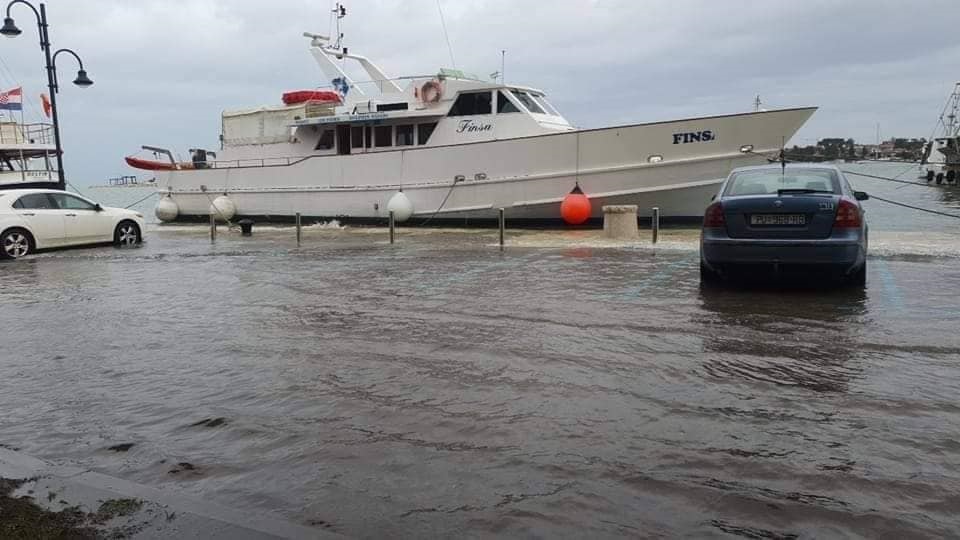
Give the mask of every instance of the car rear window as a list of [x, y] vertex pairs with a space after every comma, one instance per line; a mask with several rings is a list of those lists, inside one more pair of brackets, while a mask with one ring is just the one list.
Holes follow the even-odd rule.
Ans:
[[724, 196], [737, 196], [775, 194], [780, 190], [788, 189], [793, 190], [810, 190], [831, 193], [840, 193], [839, 180], [835, 171], [827, 169], [792, 169], [788, 168], [784, 171], [778, 168], [774, 169], [748, 170], [735, 173], [728, 182], [724, 192]]

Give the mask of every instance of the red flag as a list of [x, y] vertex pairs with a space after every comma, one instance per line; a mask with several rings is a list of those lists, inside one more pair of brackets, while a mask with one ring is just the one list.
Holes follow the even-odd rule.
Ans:
[[52, 106], [48, 97], [45, 93], [41, 93], [40, 97], [43, 111], [45, 115], [49, 118], [51, 117]]

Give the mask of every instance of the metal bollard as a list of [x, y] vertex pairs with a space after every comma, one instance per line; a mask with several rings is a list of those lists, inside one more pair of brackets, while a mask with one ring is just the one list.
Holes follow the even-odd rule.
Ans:
[[660, 210], [657, 206], [652, 209], [652, 221], [651, 225], [652, 229], [652, 243], [655, 244], [658, 242], [659, 231], [660, 225]]
[[503, 251], [505, 243], [505, 212], [504, 208], [498, 208], [499, 220], [499, 242], [500, 250]]
[[394, 212], [390, 210], [389, 215], [389, 238], [390, 244], [395, 244], [395, 221]]
[[210, 215], [210, 238], [211, 242], [215, 242], [217, 233], [217, 228], [215, 215], [212, 212]]
[[302, 232], [302, 226], [301, 215], [299, 212], [295, 214], [296, 234], [296, 240], [298, 248], [301, 244]]

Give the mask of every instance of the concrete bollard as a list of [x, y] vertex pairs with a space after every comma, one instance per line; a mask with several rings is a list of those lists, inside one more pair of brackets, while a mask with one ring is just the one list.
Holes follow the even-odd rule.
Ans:
[[660, 225], [660, 211], [659, 207], [653, 207], [651, 217], [652, 239], [652, 243], [656, 244], [658, 241]]
[[242, 236], [247, 237], [252, 236], [252, 230], [254, 223], [253, 219], [246, 218], [238, 221], [237, 223], [240, 227]]
[[637, 222], [637, 217], [638, 207], [635, 205], [611, 205], [602, 207], [603, 215], [604, 233], [607, 238], [614, 239], [623, 239], [634, 240], [639, 237], [639, 232]]

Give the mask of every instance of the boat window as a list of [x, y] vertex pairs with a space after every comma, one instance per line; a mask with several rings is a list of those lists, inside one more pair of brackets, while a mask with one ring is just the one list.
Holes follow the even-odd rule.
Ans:
[[375, 147], [389, 147], [393, 145], [392, 136], [392, 126], [375, 126], [374, 131]]
[[322, 133], [314, 150], [329, 150], [333, 148], [335, 139], [334, 135], [334, 131], [329, 129], [325, 129]]
[[428, 141], [436, 127], [438, 123], [435, 122], [431, 123], [424, 123], [418, 125], [418, 145], [425, 145]]
[[351, 146], [354, 148], [362, 148], [364, 145], [364, 130], [362, 126], [354, 126], [351, 130]]
[[396, 128], [396, 146], [409, 146], [414, 144], [414, 125], [398, 125]]
[[19, 208], [26, 209], [57, 209], [53, 202], [46, 193], [37, 193], [25, 195], [16, 202], [20, 204]]
[[556, 116], [560, 116], [559, 112], [551, 105], [543, 95], [535, 94], [531, 94], [531, 97], [548, 113]]
[[408, 103], [405, 102], [401, 103], [377, 104], [377, 111], [380, 112], [397, 111], [404, 110], [408, 110]]
[[501, 92], [497, 91], [497, 114], [510, 113], [518, 113], [520, 112], [519, 108], [515, 106], [511, 100]]
[[95, 210], [95, 206], [89, 202], [73, 195], [65, 193], [59, 193], [51, 195], [60, 209], [69, 210], [87, 210], [91, 211]]
[[451, 109], [447, 116], [462, 116], [492, 114], [492, 95], [490, 91], [489, 91], [460, 94]]
[[545, 114], [544, 110], [526, 93], [516, 90], [511, 90], [511, 93], [523, 104], [526, 109], [532, 113], [539, 114]]

